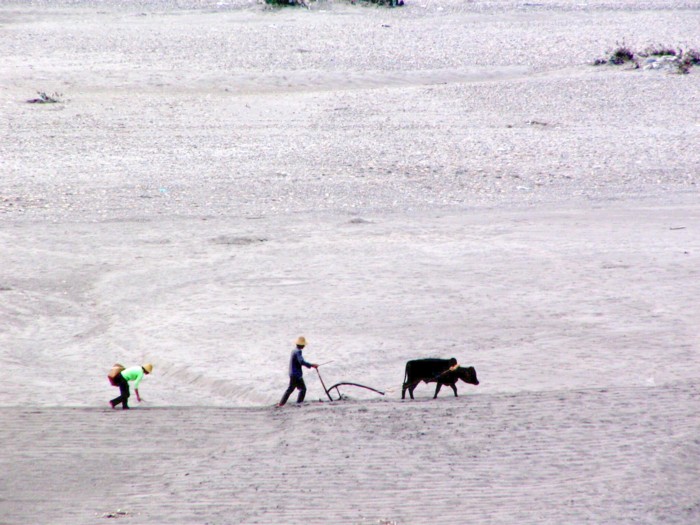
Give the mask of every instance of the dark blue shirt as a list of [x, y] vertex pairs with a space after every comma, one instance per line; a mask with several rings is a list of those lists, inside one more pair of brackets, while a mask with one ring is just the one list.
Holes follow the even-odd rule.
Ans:
[[303, 357], [301, 348], [297, 348], [292, 352], [290, 360], [289, 373], [290, 377], [299, 379], [303, 377], [302, 365], [310, 369], [311, 364], [305, 361]]

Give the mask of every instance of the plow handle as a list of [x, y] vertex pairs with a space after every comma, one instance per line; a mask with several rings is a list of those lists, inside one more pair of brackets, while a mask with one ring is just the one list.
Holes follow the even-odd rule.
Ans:
[[318, 369], [318, 367], [315, 367], [315, 369], [318, 375], [320, 381], [325, 392], [327, 396], [330, 401], [333, 401], [332, 397], [331, 397], [329, 392], [325, 385]]

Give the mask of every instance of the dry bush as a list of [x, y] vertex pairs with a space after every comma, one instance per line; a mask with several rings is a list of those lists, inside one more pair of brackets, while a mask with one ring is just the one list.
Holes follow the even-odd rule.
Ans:
[[61, 101], [62, 94], [55, 92], [50, 95], [42, 91], [37, 91], [38, 97], [32, 99], [28, 99], [26, 103], [39, 104], [50, 104], [63, 102]]

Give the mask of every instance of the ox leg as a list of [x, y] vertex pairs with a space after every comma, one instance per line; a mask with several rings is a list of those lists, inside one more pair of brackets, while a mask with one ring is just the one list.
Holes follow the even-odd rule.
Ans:
[[434, 396], [434, 399], [437, 398], [439, 392], [442, 386], [442, 382], [441, 384], [438, 380]]
[[454, 393], [455, 397], [458, 397], [457, 388], [456, 389], [456, 384], [451, 384], [453, 385], [450, 385]]
[[408, 391], [411, 399], [415, 399], [414, 398], [413, 392], [416, 386], [415, 385], [411, 385], [410, 387], [409, 385]]
[[402, 387], [402, 394], [401, 399], [405, 399], [405, 394], [408, 387], [408, 384], [406, 383], [404, 383]]

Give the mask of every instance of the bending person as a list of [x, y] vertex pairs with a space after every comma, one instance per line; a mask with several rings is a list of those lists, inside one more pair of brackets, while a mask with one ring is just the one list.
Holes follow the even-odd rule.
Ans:
[[120, 396], [110, 401], [110, 406], [114, 408], [121, 403], [123, 409], [129, 409], [128, 400], [130, 393], [129, 382], [134, 382], [134, 389], [138, 402], [142, 402], [139, 392], [139, 386], [144, 376], [150, 374], [153, 369], [153, 365], [148, 363], [141, 366], [136, 366], [125, 369], [114, 378], [114, 385], [120, 387]]

